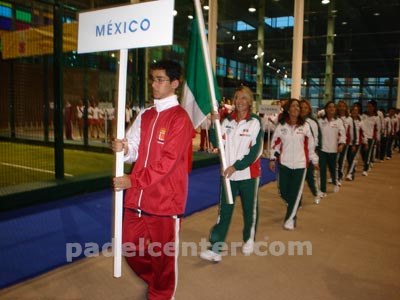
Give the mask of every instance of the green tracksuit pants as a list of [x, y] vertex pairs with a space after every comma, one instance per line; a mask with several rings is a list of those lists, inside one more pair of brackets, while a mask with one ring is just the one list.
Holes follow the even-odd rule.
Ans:
[[364, 165], [364, 166], [363, 170], [368, 172], [370, 168], [371, 162], [373, 161], [374, 149], [376, 145], [376, 141], [373, 139], [368, 139], [368, 147], [367, 151], [363, 145], [361, 148], [361, 154], [363, 159]]
[[332, 183], [337, 186], [337, 153], [329, 153], [321, 151], [319, 153], [320, 179], [320, 188], [321, 192], [326, 193], [327, 181], [327, 168], [329, 168], [329, 171], [332, 179]]
[[352, 150], [352, 146], [349, 147], [347, 155], [348, 165], [348, 170], [347, 175], [351, 175], [353, 180], [355, 179], [355, 170], [357, 162], [357, 158], [360, 151], [360, 147], [363, 147], [359, 145], [357, 145], [354, 152]]
[[306, 181], [314, 197], [318, 195], [318, 191], [319, 185], [316, 178], [313, 164], [310, 163], [308, 167], [307, 166]]
[[291, 219], [296, 220], [296, 216], [299, 205], [302, 195], [304, 183], [307, 171], [308, 170], [304, 168], [296, 169], [291, 169], [285, 166], [280, 164], [279, 167], [279, 188], [281, 196], [287, 204], [287, 210], [285, 220]]
[[347, 157], [347, 154], [349, 150], [349, 145], [344, 145], [342, 152], [341, 151], [338, 155], [338, 179], [340, 182], [343, 178], [344, 174], [344, 169], [345, 161]]
[[239, 181], [230, 181], [233, 200], [234, 204], [227, 204], [226, 197], [223, 185], [221, 178], [220, 199], [219, 214], [217, 224], [211, 229], [210, 238], [211, 248], [214, 252], [219, 253], [221, 252], [221, 244], [225, 241], [231, 220], [233, 212], [236, 196], [239, 194], [241, 199], [244, 220], [243, 237], [243, 241], [246, 242], [250, 239], [254, 240], [258, 218], [258, 200], [259, 178], [255, 178]]

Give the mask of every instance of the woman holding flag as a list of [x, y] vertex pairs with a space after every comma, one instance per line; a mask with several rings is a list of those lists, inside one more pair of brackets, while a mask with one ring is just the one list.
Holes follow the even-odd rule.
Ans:
[[[222, 146], [225, 150], [227, 163], [227, 168], [220, 174], [230, 180], [232, 198], [235, 200], [236, 195], [240, 194], [242, 204], [244, 219], [243, 239], [244, 243], [242, 250], [243, 254], [250, 255], [254, 250], [254, 244], [256, 228], [258, 217], [258, 195], [259, 179], [261, 175], [260, 157], [263, 150], [263, 133], [260, 119], [256, 114], [250, 113], [254, 99], [252, 91], [248, 87], [240, 86], [235, 92], [233, 98], [235, 109], [232, 113], [225, 118], [222, 124]], [[222, 260], [221, 249], [227, 235], [233, 212], [234, 204], [228, 204], [223, 181], [225, 180], [221, 180], [219, 213], [217, 222], [211, 230], [209, 238], [211, 245], [210, 249], [201, 253], [200, 257], [205, 260], [217, 262]], [[212, 118], [218, 118], [219, 114], [215, 114]]]

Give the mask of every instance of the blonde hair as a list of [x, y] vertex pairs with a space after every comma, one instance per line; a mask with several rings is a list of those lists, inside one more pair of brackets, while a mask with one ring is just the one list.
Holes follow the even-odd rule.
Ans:
[[249, 87], [242, 85], [235, 90], [233, 97], [233, 100], [236, 107], [236, 97], [238, 92], [243, 92], [245, 95], [249, 105], [250, 112], [253, 105], [254, 100], [254, 96], [252, 91]]

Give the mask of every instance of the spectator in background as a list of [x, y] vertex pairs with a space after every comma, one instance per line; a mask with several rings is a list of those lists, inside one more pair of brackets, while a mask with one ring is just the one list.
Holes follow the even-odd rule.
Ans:
[[132, 121], [133, 121], [133, 111], [130, 105], [130, 102], [128, 101], [126, 102], [125, 115], [125, 130], [128, 130], [130, 126]]
[[[275, 129], [278, 123], [278, 118], [279, 114], [265, 114], [262, 116], [262, 127], [264, 134], [264, 144], [263, 157], [269, 157], [268, 152], [269, 152], [270, 142]], [[280, 101], [274, 101], [270, 104], [273, 105], [281, 105]], [[283, 109], [281, 106], [281, 113]]]
[[209, 137], [209, 130], [211, 126], [211, 114], [208, 114], [204, 121], [201, 123], [200, 128], [200, 147], [199, 151], [203, 152], [207, 150], [208, 151], [212, 150], [211, 149]]
[[69, 140], [73, 140], [72, 134], [73, 118], [73, 109], [71, 104], [69, 100], [67, 100], [65, 101], [64, 112], [64, 123], [66, 139]]
[[94, 138], [94, 134], [95, 126], [93, 117], [94, 113], [94, 110], [93, 103], [91, 100], [88, 105], [89, 105], [88, 110], [88, 119], [89, 131], [91, 138]]
[[83, 134], [84, 118], [84, 112], [85, 108], [82, 100], [79, 100], [78, 103], [77, 107], [76, 105], [77, 115], [77, 122], [80, 138], [83, 138]]

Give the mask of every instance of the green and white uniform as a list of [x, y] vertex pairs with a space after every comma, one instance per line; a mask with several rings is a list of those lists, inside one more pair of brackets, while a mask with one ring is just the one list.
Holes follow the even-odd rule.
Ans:
[[337, 153], [339, 144], [345, 144], [346, 140], [344, 125], [342, 120], [337, 118], [333, 118], [329, 120], [326, 116], [318, 120], [321, 130], [322, 138], [321, 149], [319, 153], [320, 165], [321, 188], [321, 192], [326, 193], [327, 174], [326, 173], [328, 166], [333, 184], [337, 186]]
[[278, 124], [273, 136], [271, 146], [271, 160], [277, 158], [279, 162], [279, 187], [281, 196], [288, 205], [286, 214], [285, 221], [292, 220], [296, 220], [296, 215], [302, 194], [304, 182], [310, 159], [314, 165], [318, 165], [318, 157], [315, 152], [315, 146], [314, 141], [309, 124], [305, 123], [300, 126], [294, 126], [290, 125], [286, 122]]
[[[319, 191], [319, 181], [317, 181], [317, 178], [316, 173], [312, 164], [310, 164], [307, 168], [306, 181], [314, 197], [318, 195]], [[312, 117], [307, 117], [306, 119], [306, 123], [308, 123], [310, 127], [311, 132], [314, 139], [315, 150], [319, 149], [320, 145], [321, 131], [317, 120]]]
[[[254, 114], [248, 114], [244, 120], [237, 122], [237, 117], [235, 112], [225, 118], [222, 124], [222, 137], [226, 156], [227, 166], [234, 166], [236, 170], [230, 178], [232, 197], [235, 204], [235, 197], [239, 194], [241, 199], [244, 217], [243, 242], [247, 242], [250, 239], [254, 241], [258, 216], [258, 196], [259, 180], [261, 173], [260, 157], [263, 150], [263, 133], [260, 118]], [[220, 246], [225, 240], [229, 227], [234, 207], [234, 205], [227, 204], [223, 185], [223, 181], [221, 177], [220, 200], [219, 213], [216, 225], [211, 229], [210, 238], [210, 242], [212, 246], [212, 250], [217, 253], [221, 252]]]

